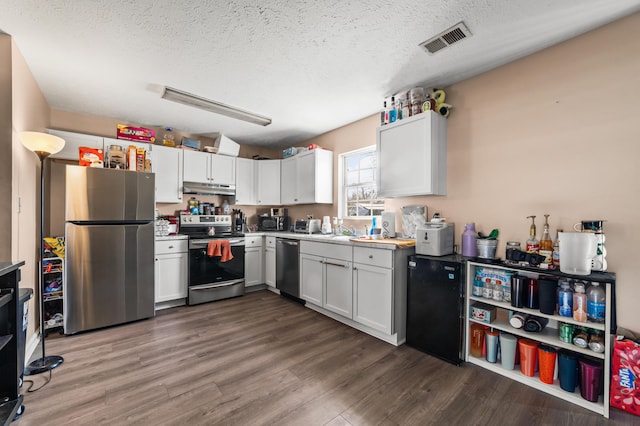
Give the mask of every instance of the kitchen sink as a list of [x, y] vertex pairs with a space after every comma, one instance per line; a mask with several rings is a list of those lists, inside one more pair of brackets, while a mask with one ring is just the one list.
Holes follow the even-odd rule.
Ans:
[[338, 236], [333, 236], [329, 239], [343, 241], [347, 241], [353, 238], [357, 238], [356, 237], [347, 235], [336, 235]]

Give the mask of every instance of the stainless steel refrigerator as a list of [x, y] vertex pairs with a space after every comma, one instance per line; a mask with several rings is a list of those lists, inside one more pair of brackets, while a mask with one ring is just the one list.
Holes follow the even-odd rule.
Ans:
[[66, 166], [65, 217], [64, 319], [64, 333], [69, 334], [124, 323], [154, 316], [154, 199], [155, 183], [153, 174], [121, 170], [71, 166]]

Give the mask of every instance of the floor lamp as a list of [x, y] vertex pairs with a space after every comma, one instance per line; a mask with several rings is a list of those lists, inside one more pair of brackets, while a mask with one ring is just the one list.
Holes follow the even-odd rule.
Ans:
[[39, 271], [40, 327], [40, 335], [42, 350], [42, 357], [32, 362], [25, 368], [24, 375], [33, 375], [42, 373], [54, 369], [64, 361], [62, 357], [57, 355], [52, 355], [46, 356], [45, 348], [44, 309], [44, 293], [45, 289], [44, 274], [42, 264], [44, 257], [44, 212], [45, 208], [44, 201], [44, 162], [47, 157], [60, 151], [64, 146], [65, 142], [63, 139], [53, 135], [37, 132], [21, 132], [19, 136], [22, 143], [25, 147], [36, 154], [40, 160], [40, 236], [39, 234], [40, 258], [38, 264]]

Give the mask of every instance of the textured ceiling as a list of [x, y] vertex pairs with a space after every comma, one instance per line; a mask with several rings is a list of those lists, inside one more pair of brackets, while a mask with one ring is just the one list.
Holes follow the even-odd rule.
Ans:
[[[281, 147], [288, 146], [378, 112], [385, 97], [412, 86], [444, 87], [565, 40], [640, 10], [639, 0], [402, 0], [341, 0], [217, 1], [159, 0], [0, 0], [0, 30], [12, 36], [52, 108], [107, 117], [134, 124], [168, 126], [193, 134], [222, 133], [240, 143]], [[271, 117], [273, 124], [261, 127], [160, 99], [161, 87], [166, 85]], [[430, 57], [418, 44], [459, 22], [463, 21], [474, 35]]]

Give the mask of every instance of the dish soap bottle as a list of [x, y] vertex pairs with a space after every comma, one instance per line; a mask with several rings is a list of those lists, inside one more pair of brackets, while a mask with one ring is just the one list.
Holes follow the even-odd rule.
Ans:
[[465, 230], [462, 235], [462, 256], [469, 257], [477, 257], [476, 232], [474, 223], [470, 223], [465, 225]]
[[544, 214], [545, 220], [543, 227], [543, 233], [539, 245], [539, 254], [546, 257], [545, 258], [544, 262], [549, 268], [552, 264], [553, 248], [553, 242], [550, 236], [548, 220], [549, 214]]
[[531, 253], [538, 253], [540, 247], [539, 242], [536, 236], [535, 216], [526, 216], [532, 219], [532, 223], [530, 227], [530, 238], [526, 242], [526, 252]]
[[230, 207], [228, 202], [226, 199], [223, 201], [222, 208], [223, 214], [227, 215], [230, 214]]

